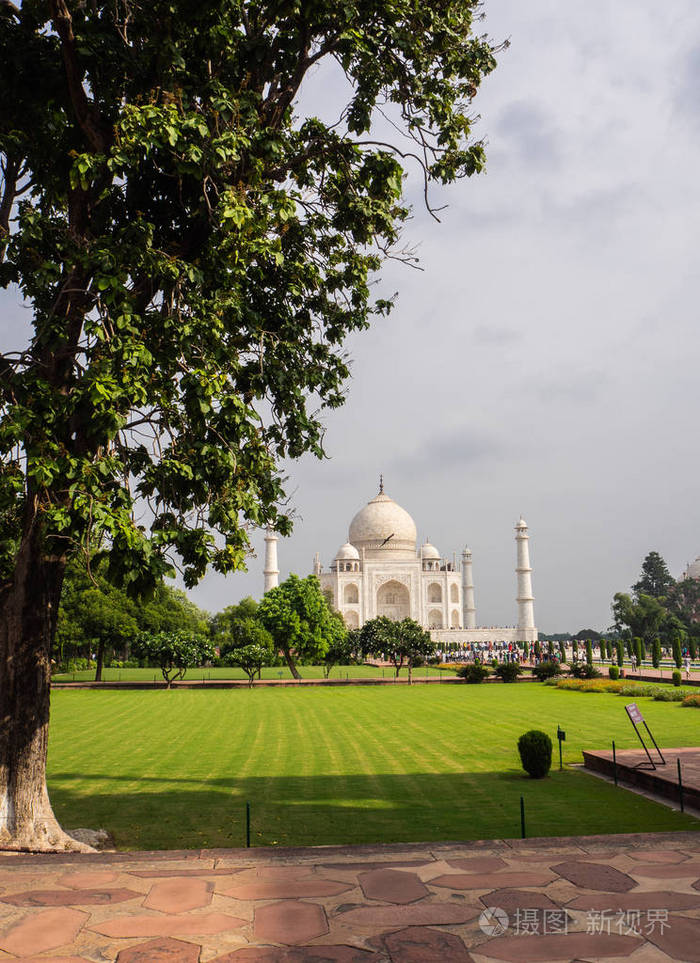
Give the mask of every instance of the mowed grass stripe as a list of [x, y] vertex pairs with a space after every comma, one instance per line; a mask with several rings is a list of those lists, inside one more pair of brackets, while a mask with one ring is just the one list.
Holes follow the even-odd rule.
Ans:
[[[636, 745], [621, 697], [567, 692], [534, 684], [451, 687], [144, 691], [56, 691], [53, 696], [48, 782], [55, 807], [65, 826], [105, 826], [124, 849], [239, 845], [243, 843], [245, 800], [252, 802], [254, 844], [318, 844], [511, 836], [519, 834], [519, 795], [526, 795], [529, 834], [549, 835], [698, 827], [697, 822], [575, 771], [555, 772], [545, 781], [523, 778], [515, 744], [525, 729], [540, 727], [554, 736], [557, 724], [566, 729], [565, 760], [580, 763], [582, 748], [608, 748], [613, 737], [620, 749]], [[700, 714], [690, 709], [640, 698], [640, 704], [661, 746], [700, 745]]]

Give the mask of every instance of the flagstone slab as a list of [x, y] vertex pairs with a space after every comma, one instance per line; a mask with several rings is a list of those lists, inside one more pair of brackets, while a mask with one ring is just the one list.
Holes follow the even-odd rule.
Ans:
[[306, 943], [329, 932], [328, 923], [324, 909], [319, 905], [302, 901], [290, 901], [287, 900], [256, 908], [253, 927], [255, 938], [276, 943], [291, 944]]
[[47, 906], [96, 905], [106, 905], [119, 903], [133, 899], [143, 897], [143, 893], [121, 888], [110, 890], [82, 889], [78, 890], [37, 890], [6, 894], [0, 895], [0, 901], [17, 906]]
[[376, 869], [359, 874], [359, 882], [366, 898], [401, 904], [412, 903], [429, 895], [429, 891], [423, 883], [415, 873], [398, 871], [393, 869]]
[[221, 895], [241, 900], [318, 898], [338, 895], [353, 889], [353, 884], [329, 880], [318, 877], [287, 882], [280, 880], [263, 881], [237, 886], [221, 891]]
[[561, 960], [598, 960], [609, 957], [627, 957], [644, 943], [641, 939], [629, 936], [604, 933], [600, 934], [570, 933], [568, 934], [536, 935], [525, 936], [517, 935], [497, 937], [478, 946], [478, 953], [484, 956], [513, 963], [550, 963]]
[[561, 907], [544, 893], [533, 891], [509, 889], [493, 891], [480, 897], [481, 901], [485, 907], [497, 907], [502, 909], [510, 916], [520, 909], [557, 909]]
[[567, 902], [566, 907], [571, 909], [600, 911], [620, 909], [625, 910], [640, 910], [645, 911], [649, 909], [683, 910], [700, 908], [700, 894], [696, 897], [691, 894], [662, 891], [651, 892], [636, 891], [628, 893], [604, 894], [591, 894], [579, 896]]
[[[11, 958], [18, 963], [85, 963], [85, 957], [69, 956], [50, 956], [40, 955], [42, 956], [21, 957]], [[7, 957], [3, 956], [0, 959], [10, 959]]]
[[393, 963], [471, 963], [472, 959], [462, 940], [454, 934], [425, 927], [412, 926], [383, 936], [377, 942], [383, 944]]
[[81, 889], [92, 889], [104, 887], [114, 882], [118, 879], [118, 874], [109, 872], [94, 871], [92, 872], [77, 872], [65, 874], [58, 877], [56, 882], [61, 885]]
[[0, 936], [0, 949], [17, 956], [35, 955], [73, 942], [89, 917], [88, 913], [73, 909], [59, 908], [28, 915], [13, 926], [4, 934]]
[[450, 874], [431, 879], [428, 885], [457, 890], [508, 888], [515, 888], [529, 886], [545, 886], [555, 878], [553, 873], [531, 872], [512, 872], [502, 871], [496, 873]]
[[508, 863], [500, 857], [496, 856], [482, 856], [484, 857], [462, 858], [452, 858], [447, 860], [448, 865], [453, 868], [461, 870], [468, 873], [492, 873], [504, 868], [508, 867]]
[[644, 850], [637, 852], [632, 851], [627, 855], [633, 860], [646, 863], [680, 863], [690, 858], [683, 853], [672, 850], [667, 850], [653, 851]]
[[649, 878], [696, 878], [700, 877], [700, 861], [688, 861], [675, 864], [661, 864], [653, 863], [636, 865], [629, 871], [636, 876], [641, 876]]
[[700, 919], [669, 915], [668, 920], [668, 927], [657, 924], [651, 932], [645, 934], [651, 942], [674, 959], [686, 961], [686, 963], [700, 963]]
[[143, 904], [144, 907], [172, 914], [182, 913], [209, 905], [211, 901], [214, 884], [203, 879], [174, 877], [154, 884]]
[[317, 963], [367, 963], [377, 957], [374, 952], [347, 945], [316, 945], [299, 947], [283, 947], [269, 946], [245, 947], [215, 958], [210, 963], [256, 963], [306, 963], [306, 961], [317, 961]]
[[239, 928], [247, 924], [245, 920], [223, 913], [208, 913], [206, 914], [185, 914], [165, 916], [145, 915], [122, 916], [92, 924], [88, 928], [103, 935], [116, 938], [130, 938], [141, 937], [205, 935], [216, 934]]
[[[554, 871], [575, 885], [582, 888], [608, 892], [626, 892], [636, 887], [638, 883], [628, 875], [613, 867], [605, 864], [580, 860], [562, 862], [552, 867]], [[635, 872], [639, 871], [635, 867]]]
[[228, 876], [233, 877], [244, 870], [237, 870], [233, 868], [216, 869], [212, 868], [190, 869], [160, 869], [157, 868], [149, 870], [129, 870], [128, 875], [140, 878], [171, 878], [176, 877], [180, 878], [197, 877], [218, 877]]
[[467, 903], [455, 904], [450, 902], [420, 903], [403, 906], [360, 906], [334, 916], [333, 921], [354, 931], [380, 929], [392, 930], [404, 928], [408, 926], [453, 925], [467, 922], [477, 917], [481, 911], [481, 907]]
[[118, 952], [117, 963], [198, 963], [200, 957], [201, 945], [189, 943], [180, 940], [169, 938], [158, 939], [128, 947]]

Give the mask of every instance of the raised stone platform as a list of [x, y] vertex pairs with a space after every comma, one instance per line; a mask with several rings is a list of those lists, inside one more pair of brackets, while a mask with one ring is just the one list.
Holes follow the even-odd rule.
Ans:
[[[616, 750], [617, 776], [620, 783], [637, 787], [651, 793], [679, 802], [678, 765], [677, 760], [680, 758], [684, 805], [700, 811], [700, 748], [692, 747], [661, 749], [666, 765], [660, 763], [656, 750], [651, 745], [650, 754], [657, 768], [654, 770], [637, 768], [640, 763], [648, 766], [648, 759], [643, 750]], [[584, 767], [614, 778], [613, 752], [609, 751], [583, 751]]]
[[261, 963], [457, 963], [507, 961], [629, 961], [633, 963], [700, 962], [700, 833], [640, 835], [278, 850], [266, 849], [65, 855], [0, 854], [0, 960], [66, 963], [115, 960], [119, 963], [241, 963], [252, 960]]

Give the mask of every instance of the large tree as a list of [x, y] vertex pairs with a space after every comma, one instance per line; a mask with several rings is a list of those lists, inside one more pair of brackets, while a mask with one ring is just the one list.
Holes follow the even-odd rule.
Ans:
[[290, 672], [295, 679], [301, 679], [296, 663], [300, 659], [322, 662], [328, 649], [346, 634], [345, 626], [338, 613], [332, 611], [315, 575], [310, 575], [303, 579], [292, 573], [283, 583], [265, 593], [257, 611], [257, 619], [271, 635], [277, 649], [282, 652]]
[[383, 616], [379, 616], [365, 623], [360, 632], [360, 636], [363, 652], [392, 661], [397, 678], [403, 665], [408, 666], [408, 682], [412, 683], [412, 670], [414, 666], [421, 664], [435, 652], [436, 646], [428, 632], [412, 619], [408, 618], [398, 621]]
[[[59, 829], [44, 786], [49, 710], [49, 655], [67, 559], [101, 550], [112, 578], [138, 595], [178, 562], [189, 586], [211, 566], [223, 573], [245, 565], [251, 524], [290, 532], [279, 460], [322, 451], [322, 409], [342, 404], [347, 367], [343, 339], [390, 305], [370, 298], [370, 278], [385, 256], [400, 256], [399, 229], [408, 212], [401, 195], [405, 161], [415, 162], [426, 186], [479, 172], [484, 162], [483, 146], [472, 138], [471, 102], [484, 75], [494, 67], [494, 46], [473, 30], [479, 0], [148, 0], [21, 0], [0, 0], [0, 286], [16, 285], [32, 310], [32, 331], [25, 350], [1, 358], [0, 525], [0, 846], [40, 849], [76, 845]], [[336, 124], [294, 114], [301, 84], [323, 60], [345, 76]], [[378, 111], [389, 136], [373, 132]]]
[[642, 570], [639, 581], [634, 584], [632, 588], [638, 599], [642, 594], [656, 598], [664, 598], [675, 584], [675, 580], [671, 575], [664, 559], [657, 551], [650, 551], [642, 563]]

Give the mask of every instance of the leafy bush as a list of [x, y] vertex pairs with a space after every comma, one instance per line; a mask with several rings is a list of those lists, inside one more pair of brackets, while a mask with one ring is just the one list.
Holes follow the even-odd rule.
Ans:
[[474, 663], [462, 666], [457, 671], [457, 675], [465, 680], [468, 684], [477, 684], [482, 683], [489, 674], [489, 670], [483, 665], [479, 663]]
[[547, 775], [551, 767], [552, 749], [552, 741], [546, 733], [538, 730], [531, 730], [521, 735], [518, 741], [518, 748], [523, 768], [533, 778], [542, 778]]
[[623, 684], [621, 681], [616, 681], [609, 679], [597, 678], [599, 679], [561, 679], [556, 681], [556, 686], [563, 689], [582, 692], [603, 692], [616, 693], [620, 691]]
[[653, 697], [654, 701], [667, 702], [682, 702], [684, 698], [691, 694], [688, 690], [660, 687], [654, 692]]
[[674, 670], [672, 674], [672, 682], [675, 687], [680, 687], [682, 680], [682, 673], [678, 670]]
[[516, 682], [519, 675], [521, 674], [522, 670], [521, 666], [516, 662], [509, 662], [500, 664], [496, 668], [496, 674], [501, 678], [504, 683], [512, 683]]
[[553, 677], [561, 675], [561, 669], [558, 663], [551, 661], [545, 661], [533, 667], [532, 671], [538, 680], [542, 682]]
[[681, 705], [684, 707], [691, 707], [700, 708], [700, 694], [695, 693], [687, 695], [683, 699]]
[[620, 676], [620, 669], [618, 665], [611, 665], [608, 670], [609, 677], [613, 680], [618, 680]]
[[650, 697], [654, 695], [658, 687], [652, 684], [629, 683], [624, 685], [619, 689], [619, 694], [626, 697]]
[[571, 667], [571, 674], [578, 679], [592, 679], [601, 677], [601, 672], [589, 662], [574, 664]]

